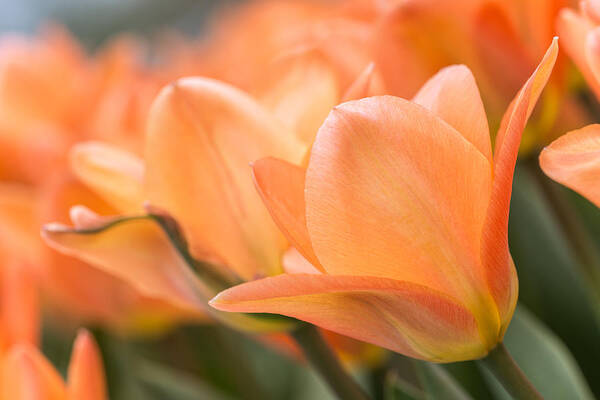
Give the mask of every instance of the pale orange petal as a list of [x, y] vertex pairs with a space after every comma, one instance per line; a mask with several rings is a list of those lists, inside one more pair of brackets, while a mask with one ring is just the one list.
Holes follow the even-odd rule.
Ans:
[[308, 147], [313, 141], [318, 129], [326, 117], [331, 108], [338, 103], [339, 97], [338, 83], [332, 67], [317, 52], [311, 51], [280, 61], [274, 69], [265, 73], [269, 81], [257, 96], [260, 102], [285, 124]]
[[481, 339], [476, 321], [469, 311], [451, 298], [433, 290], [418, 285], [389, 279], [354, 276], [335, 276], [320, 274], [284, 274], [277, 276], [247, 283], [226, 290], [213, 299], [210, 304], [219, 310], [242, 312], [261, 312], [282, 314], [303, 320], [332, 331], [381, 346], [412, 357], [444, 362], [482, 357], [488, 349]]
[[268, 275], [281, 271], [280, 256], [286, 245], [285, 240], [272, 220], [254, 187], [249, 162], [268, 156], [274, 156], [299, 164], [306, 148], [288, 130], [255, 101], [233, 87], [212, 80], [200, 78], [186, 78], [162, 90], [154, 104], [149, 117], [146, 152], [148, 193], [151, 202], [172, 214], [182, 225], [194, 254], [212, 254], [220, 259], [246, 279], [254, 278], [257, 274]]
[[367, 66], [350, 86], [346, 90], [342, 96], [342, 102], [368, 97], [375, 94], [384, 94], [383, 84], [373, 61], [367, 65]]
[[560, 37], [560, 43], [564, 50], [575, 63], [584, 76], [588, 84], [597, 96], [600, 96], [600, 82], [595, 78], [594, 74], [588, 64], [587, 60], [586, 49], [587, 35], [594, 27], [592, 23], [586, 18], [582, 17], [571, 9], [563, 9], [560, 13], [557, 22], [557, 31]]
[[483, 291], [484, 279], [479, 263], [479, 242], [491, 186], [491, 168], [487, 159], [456, 130], [421, 106], [396, 97], [382, 96], [345, 103], [334, 110], [320, 130], [313, 148], [306, 176], [306, 212], [308, 232], [317, 257], [326, 271], [331, 274], [377, 276], [403, 280], [428, 286], [451, 295], [477, 309], [488, 301], [475, 294]]
[[513, 175], [523, 130], [532, 111], [552, 71], [558, 52], [558, 42], [556, 37], [546, 54], [533, 74], [519, 92], [504, 115], [500, 130], [497, 136], [494, 157], [494, 176], [491, 199], [483, 231], [482, 248], [482, 262], [486, 268], [487, 280], [497, 305], [503, 324], [507, 324], [516, 304], [518, 285], [513, 263], [510, 257], [508, 245], [508, 226], [509, 210], [512, 187]]
[[302, 168], [284, 161], [273, 158], [264, 158], [253, 163], [253, 172], [257, 188], [274, 220], [292, 245], [311, 263], [318, 269], [323, 270], [313, 250], [306, 226], [305, 204], [304, 197], [305, 175], [306, 171]]
[[70, 161], [72, 170], [79, 179], [106, 201], [122, 213], [140, 211], [144, 200], [143, 186], [144, 166], [143, 161], [134, 155], [111, 145], [99, 142], [85, 142], [74, 146], [70, 153]]
[[0, 398], [8, 400], [66, 400], [66, 389], [61, 377], [53, 367], [36, 348], [30, 345], [15, 345], [2, 362], [2, 380], [0, 383], [0, 388], [2, 395]]
[[586, 38], [585, 49], [586, 53], [585, 56], [589, 67], [593, 75], [596, 82], [600, 82], [600, 27], [596, 27], [588, 33]]
[[38, 345], [40, 317], [37, 280], [32, 271], [20, 264], [18, 260], [6, 259], [0, 269], [2, 276], [0, 280], [1, 284], [2, 301], [0, 301], [0, 319], [4, 344], [9, 346], [16, 343], [28, 343], [34, 345]]
[[89, 332], [82, 330], [77, 336], [74, 344], [68, 371], [68, 392], [70, 400], [107, 400], [104, 371], [101, 356], [98, 348], [92, 336]]
[[470, 142], [491, 162], [491, 144], [487, 118], [475, 79], [470, 70], [465, 65], [457, 65], [444, 68], [428, 81], [418, 92], [413, 101], [424, 106], [452, 126]]
[[52, 224], [45, 225], [42, 234], [47, 243], [52, 247], [65, 254], [76, 257], [95, 266], [100, 269], [127, 282], [146, 296], [167, 301], [184, 312], [192, 314], [201, 314], [207, 292], [203, 292], [203, 287], [191, 271], [156, 221], [149, 218], [122, 218], [104, 219], [104, 226], [94, 222], [88, 229], [71, 229], [62, 225]]
[[318, 269], [312, 264], [294, 247], [290, 247], [284, 254], [282, 258], [282, 264], [286, 273], [298, 273], [319, 274], [323, 272]]
[[540, 166], [549, 177], [562, 184], [576, 191], [600, 207], [600, 125], [595, 124], [568, 133], [556, 140], [542, 151], [540, 155]]

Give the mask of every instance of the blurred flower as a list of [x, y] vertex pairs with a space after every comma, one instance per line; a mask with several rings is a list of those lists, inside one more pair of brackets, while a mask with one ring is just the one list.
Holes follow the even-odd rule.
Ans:
[[69, 367], [67, 385], [59, 374], [36, 348], [27, 344], [20, 344], [13, 347], [2, 362], [0, 386], [0, 395], [1, 399], [22, 400], [34, 399], [57, 400], [103, 400], [107, 398], [101, 357], [92, 336], [87, 331], [81, 331], [75, 341]]
[[572, 59], [582, 73], [588, 84], [594, 92], [597, 98], [600, 98], [600, 39], [598, 27], [600, 23], [600, 3], [596, 0], [585, 0], [580, 2], [580, 7], [579, 12], [569, 8], [562, 9], [557, 21], [558, 32], [565, 51]]
[[[533, 1], [509, 0], [462, 0], [458, 2], [423, 0], [407, 0], [400, 3], [383, 17], [373, 36], [374, 60], [380, 69], [386, 87], [393, 94], [403, 97], [413, 96], [426, 79], [446, 65], [460, 63], [466, 64], [472, 69], [482, 93], [482, 97], [492, 127], [499, 125], [505, 107], [545, 51], [547, 42], [555, 35], [555, 20], [560, 8], [575, 3], [571, 0]], [[539, 110], [523, 138], [521, 149], [526, 151], [549, 141], [554, 135], [581, 124], [589, 118], [575, 96], [569, 95], [567, 85], [568, 69], [564, 58], [559, 57], [556, 70], [541, 100]]]
[[[342, 334], [418, 358], [442, 362], [457, 361], [482, 357], [502, 339], [516, 305], [518, 286], [516, 272], [508, 249], [507, 230], [513, 171], [522, 132], [555, 63], [558, 50], [556, 38], [539, 66], [518, 94], [506, 113], [497, 136], [493, 160], [486, 116], [474, 78], [467, 68], [460, 66], [446, 68], [428, 81], [411, 102], [392, 96], [374, 97], [343, 104], [334, 109], [317, 134], [306, 171], [286, 161], [268, 158], [256, 162], [253, 167], [256, 184], [271, 214], [289, 241], [311, 265], [307, 273], [284, 274], [239, 285], [221, 293], [210, 302], [216, 309], [238, 312], [266, 312], [291, 316]], [[307, 263], [301, 263], [295, 271], [304, 271]]]
[[181, 318], [168, 304], [140, 293], [130, 284], [89, 264], [62, 255], [45, 247], [39, 237], [39, 227], [43, 222], [68, 220], [68, 210], [74, 204], [85, 204], [105, 214], [116, 214], [114, 203], [104, 199], [76, 179], [70, 171], [68, 149], [77, 141], [99, 139], [138, 154], [142, 152], [145, 122], [150, 103], [162, 85], [178, 76], [163, 63], [159, 74], [148, 62], [142, 43], [130, 37], [120, 35], [93, 56], [88, 56], [68, 33], [56, 25], [47, 28], [37, 37], [4, 36], [0, 41], [0, 176], [7, 190], [0, 190], [0, 203], [10, 202], [16, 191], [7, 189], [14, 186], [28, 198], [18, 206], [28, 213], [28, 219], [16, 220], [16, 214], [0, 212], [1, 224], [20, 234], [7, 235], [6, 248], [12, 251], [9, 263], [26, 265], [37, 274], [45, 293], [50, 295], [53, 315], [61, 320], [81, 318], [107, 324], [120, 331], [135, 332], [155, 331], [164, 327], [175, 318]]
[[568, 133], [556, 140], [543, 150], [540, 156], [540, 165], [543, 171], [552, 179], [572, 189], [593, 202], [596, 206], [600, 207], [600, 125], [594, 124]]

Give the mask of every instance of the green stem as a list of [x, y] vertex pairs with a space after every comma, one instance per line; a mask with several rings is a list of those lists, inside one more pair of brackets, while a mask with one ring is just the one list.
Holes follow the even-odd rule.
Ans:
[[528, 379], [516, 363], [502, 342], [484, 358], [477, 361], [481, 364], [496, 377], [508, 392], [517, 400], [544, 399], [541, 395]]
[[317, 329], [313, 325], [303, 324], [290, 334], [302, 349], [306, 357], [311, 364], [341, 400], [369, 400], [370, 398], [348, 373], [344, 370], [337, 357], [325, 342]]

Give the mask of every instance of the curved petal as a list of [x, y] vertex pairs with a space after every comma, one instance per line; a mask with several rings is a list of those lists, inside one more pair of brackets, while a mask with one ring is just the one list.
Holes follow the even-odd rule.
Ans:
[[267, 158], [256, 161], [253, 165], [253, 171], [256, 187], [274, 220], [291, 244], [311, 263], [318, 269], [323, 270], [313, 250], [306, 226], [305, 204], [304, 197], [305, 175], [306, 171], [302, 168], [284, 161], [273, 158]]
[[338, 82], [332, 66], [321, 56], [315, 51], [308, 51], [279, 61], [272, 70], [264, 75], [269, 78], [264, 87], [257, 96], [260, 102], [285, 124], [307, 147], [311, 145], [320, 126], [333, 106], [337, 105], [339, 98]]
[[[376, 276], [403, 280], [428, 286], [462, 300], [475, 310], [484, 307], [478, 293], [485, 297], [483, 272], [479, 264], [479, 242], [491, 185], [491, 170], [488, 160], [456, 130], [421, 106], [396, 97], [374, 97], [346, 103], [334, 109], [320, 130], [313, 148], [306, 176], [306, 211], [308, 231], [317, 257], [327, 272], [332, 274]], [[476, 315], [490, 315], [486, 310]]]
[[296, 273], [319, 274], [323, 272], [318, 269], [311, 263], [294, 247], [290, 247], [284, 254], [282, 258], [282, 264], [286, 273]]
[[587, 82], [598, 98], [600, 95], [600, 82], [597, 81], [587, 61], [586, 49], [587, 35], [593, 28], [593, 24], [587, 19], [579, 15], [571, 9], [563, 9], [560, 13], [557, 20], [557, 31], [560, 37], [560, 42], [565, 51], [574, 62], [582, 73]]
[[86, 142], [75, 145], [70, 152], [70, 164], [75, 175], [85, 184], [116, 209], [123, 213], [140, 211], [144, 200], [143, 180], [144, 172], [144, 162], [136, 156], [119, 148], [100, 142]]
[[474, 76], [465, 65], [455, 65], [443, 69], [423, 85], [412, 101], [425, 107], [451, 125], [479, 150], [491, 163], [491, 145], [487, 117]]
[[487, 280], [498, 308], [504, 326], [509, 323], [516, 304], [518, 284], [514, 266], [510, 257], [508, 245], [508, 228], [509, 210], [514, 170], [522, 134], [528, 119], [551, 73], [558, 54], [558, 42], [556, 37], [538, 67], [519, 92], [504, 115], [500, 130], [497, 135], [494, 159], [494, 177], [491, 198], [483, 230], [482, 249], [482, 262], [486, 269]]
[[600, 27], [596, 27], [588, 33], [586, 37], [585, 50], [585, 55], [589, 68], [592, 73], [594, 78], [594, 82], [600, 82]]
[[446, 362], [477, 358], [486, 354], [488, 349], [482, 341], [475, 319], [467, 309], [447, 296], [422, 286], [390, 279], [354, 276], [340, 276], [305, 274], [285, 274], [247, 283], [231, 288], [221, 293], [209, 303], [214, 307], [223, 311], [274, 313], [286, 315], [303, 320], [332, 331], [360, 340], [372, 343], [409, 356], [433, 361]]
[[201, 293], [202, 286], [188, 267], [157, 222], [150, 218], [142, 217], [119, 218], [105, 217], [98, 217], [99, 221], [95, 222], [87, 229], [73, 229], [57, 224], [49, 224], [44, 226], [42, 233], [44, 239], [53, 248], [65, 254], [76, 257], [126, 281], [146, 296], [166, 300], [185, 314], [194, 315], [202, 314], [204, 303], [203, 296], [211, 296], [207, 293]]
[[375, 66], [375, 62], [370, 62], [350, 86], [345, 91], [340, 102], [344, 102], [363, 98], [371, 96], [375, 94], [383, 94], [384, 92], [382, 79]]
[[204, 78], [186, 78], [164, 89], [155, 101], [150, 113], [146, 146], [147, 182], [148, 195], [153, 204], [165, 209], [181, 223], [195, 255], [210, 254], [219, 258], [246, 279], [277, 273], [281, 270], [280, 255], [287, 244], [273, 222], [254, 187], [249, 162], [268, 156], [274, 156], [299, 164], [306, 148], [270, 114], [245, 94], [228, 85]]
[[66, 389], [61, 377], [53, 367], [36, 348], [30, 345], [20, 344], [14, 346], [4, 359], [2, 363], [2, 380], [0, 384], [2, 399], [51, 400], [66, 400]]
[[594, 124], [568, 133], [556, 140], [542, 151], [540, 155], [540, 165], [543, 171], [552, 179], [574, 190], [593, 202], [596, 206], [600, 207], [600, 125]]
[[107, 399], [104, 371], [101, 356], [98, 348], [92, 336], [89, 332], [82, 330], [77, 336], [74, 344], [68, 371], [68, 391], [70, 400], [103, 400]]
[[8, 346], [18, 343], [28, 343], [34, 345], [38, 345], [40, 326], [40, 310], [37, 280], [32, 271], [22, 265], [16, 260], [3, 260], [3, 264], [0, 270], [0, 287], [1, 291], [0, 312], [1, 339], [0, 352], [3, 350], [2, 346]]

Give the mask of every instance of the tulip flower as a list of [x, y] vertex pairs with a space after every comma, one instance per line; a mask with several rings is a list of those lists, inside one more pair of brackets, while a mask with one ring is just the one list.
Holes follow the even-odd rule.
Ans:
[[598, 184], [600, 180], [600, 125], [594, 124], [568, 133], [554, 141], [540, 153], [540, 165], [543, 171], [552, 179], [570, 188], [585, 197], [600, 208], [600, 188]]
[[449, 362], [483, 357], [502, 340], [516, 304], [518, 288], [516, 272], [508, 249], [507, 230], [512, 177], [522, 132], [556, 61], [558, 47], [555, 39], [537, 69], [521, 89], [505, 114], [492, 155], [486, 117], [474, 78], [465, 66], [455, 66], [444, 69], [425, 84], [412, 101], [390, 96], [375, 97], [344, 103], [334, 109], [318, 132], [306, 170], [283, 160], [268, 158], [257, 161], [253, 168], [256, 184], [273, 218], [291, 243], [313, 267], [313, 273], [284, 274], [247, 283], [225, 290], [211, 301], [212, 306], [223, 311], [274, 313], [298, 318], [332, 331], [375, 344], [409, 356], [439, 362]]
[[26, 344], [14, 346], [2, 362], [2, 370], [0, 382], [0, 398], [4, 400], [26, 400], [33, 399], [56, 400], [102, 400], [107, 399], [103, 368], [99, 351], [91, 335], [87, 331], [83, 331], [78, 334], [74, 344], [68, 371], [68, 380], [66, 384], [54, 368], [35, 347]]

